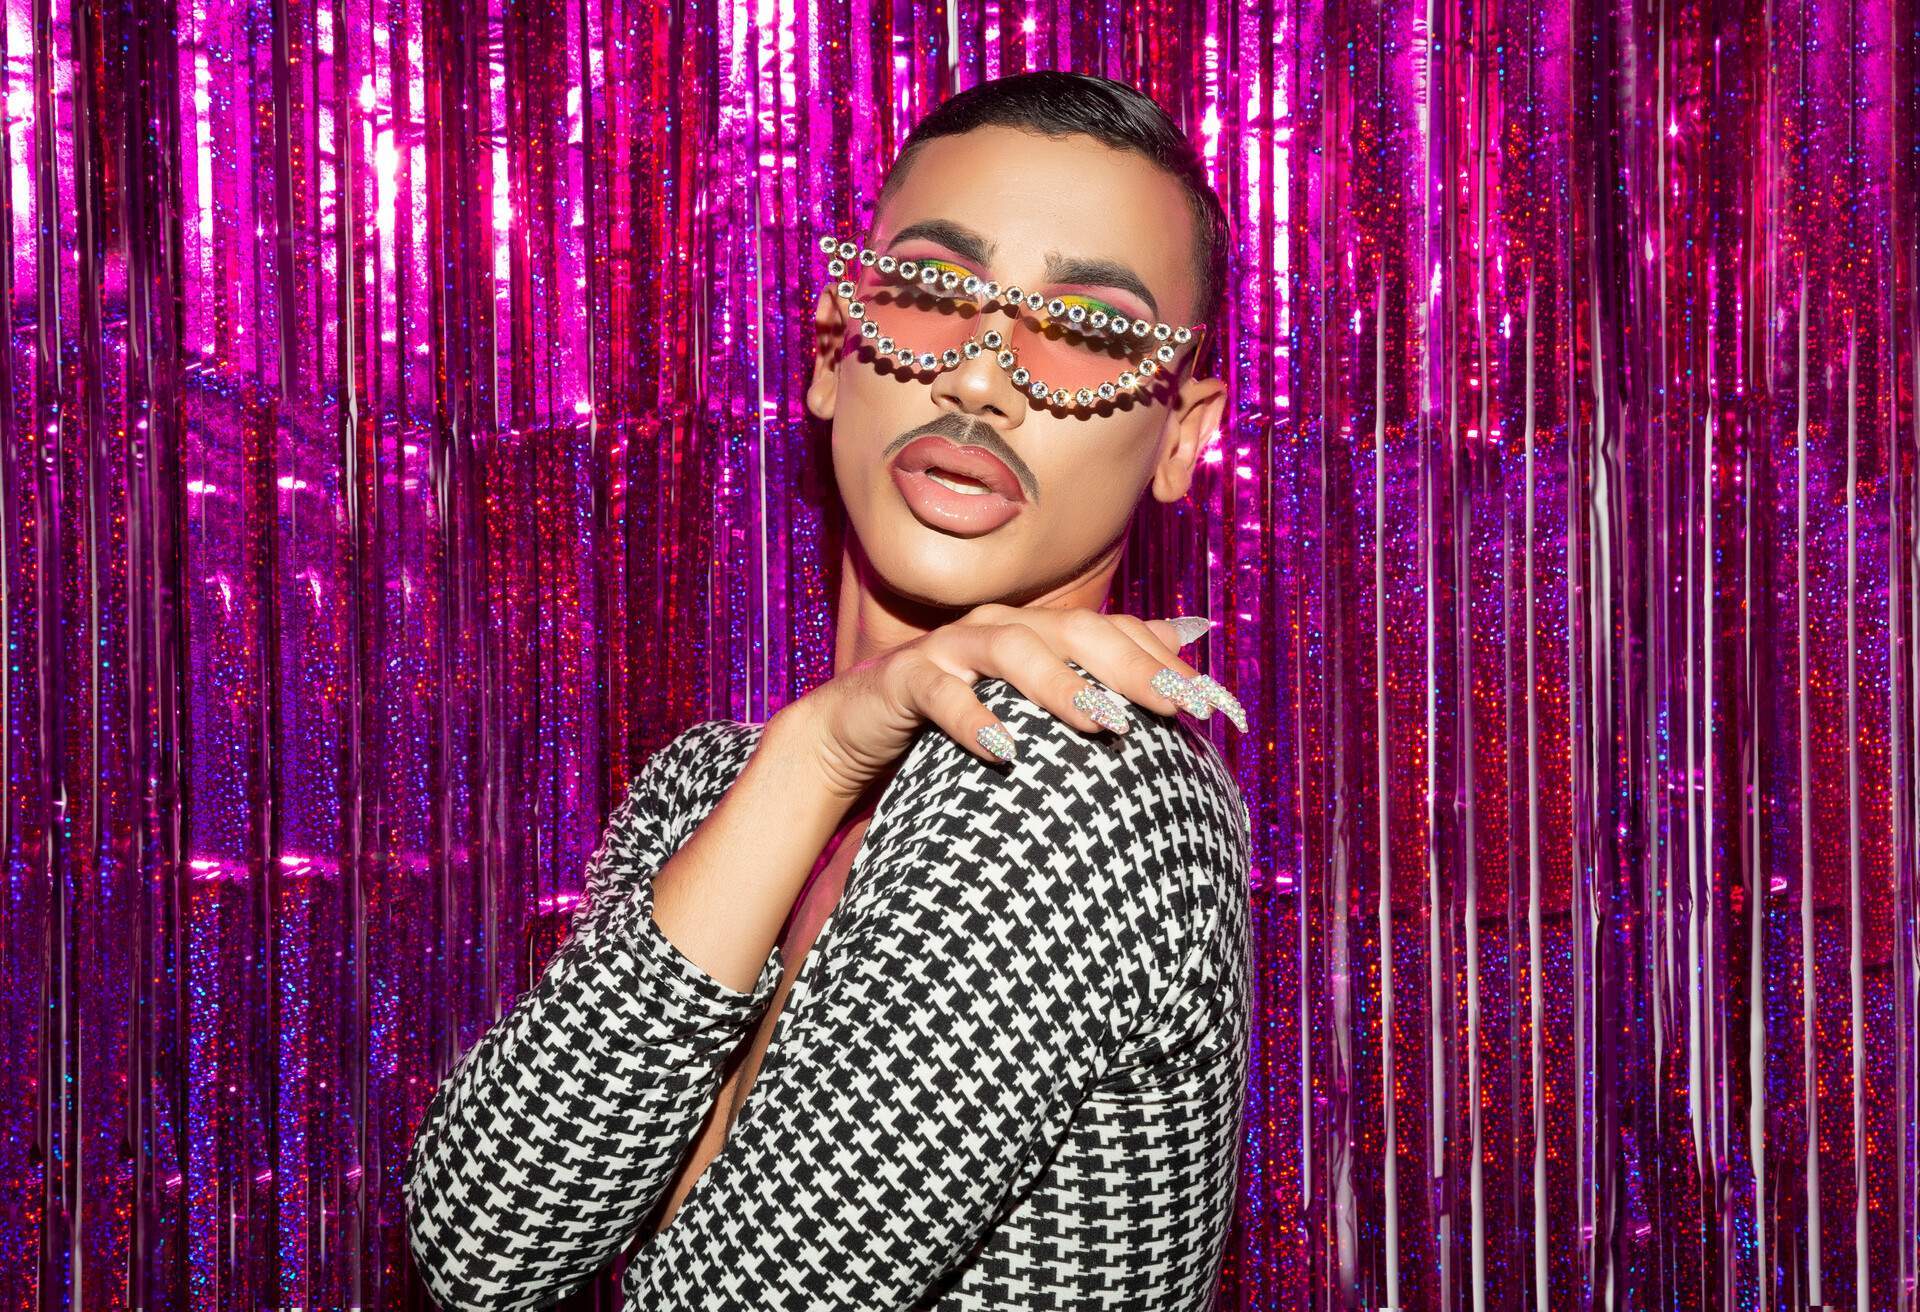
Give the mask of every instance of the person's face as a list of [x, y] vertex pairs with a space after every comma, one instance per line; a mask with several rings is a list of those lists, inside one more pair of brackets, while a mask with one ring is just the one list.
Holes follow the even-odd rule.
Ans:
[[[815, 307], [819, 352], [806, 400], [812, 414], [831, 421], [834, 471], [855, 537], [886, 586], [924, 605], [965, 608], [991, 601], [1024, 604], [1063, 593], [1084, 576], [1111, 570], [1125, 527], [1144, 490], [1169, 503], [1186, 495], [1193, 466], [1225, 407], [1223, 383], [1192, 379], [1191, 346], [1141, 390], [1088, 410], [1064, 411], [1030, 398], [987, 351], [931, 377], [879, 357], [829, 286]], [[901, 186], [875, 219], [870, 247], [903, 259], [933, 257], [1005, 286], [1052, 295], [1084, 294], [1131, 318], [1192, 325], [1199, 310], [1192, 214], [1179, 183], [1142, 157], [1079, 135], [1060, 139], [993, 126], [934, 140], [911, 162]], [[977, 486], [936, 469], [910, 477], [894, 468], [896, 455], [928, 430], [1000, 458], [1020, 484], [1016, 511], [1002, 523], [997, 494], [928, 488], [928, 478]], [[1139, 286], [1109, 271], [1108, 280], [1063, 282], [1048, 276], [1049, 253], [1066, 260], [1104, 261], [1131, 271]], [[895, 235], [932, 220], [964, 229], [983, 250], [970, 252], [949, 238]], [[993, 322], [1005, 332], [1013, 316], [999, 310]], [[884, 332], [884, 307], [873, 313]]]

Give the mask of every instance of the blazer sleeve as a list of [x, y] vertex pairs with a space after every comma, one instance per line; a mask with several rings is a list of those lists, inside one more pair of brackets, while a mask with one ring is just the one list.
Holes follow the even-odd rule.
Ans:
[[[994, 681], [982, 698], [1016, 733], [1022, 758], [1004, 769], [978, 760], [944, 738], [916, 744], [939, 762], [906, 761], [898, 778], [914, 780], [909, 794], [888, 801], [890, 830], [867, 832], [876, 859], [859, 867], [826, 933], [836, 940], [823, 973], [806, 970], [781, 1019], [780, 1056], [761, 1071], [723, 1149], [695, 1183], [670, 1226], [635, 1252], [624, 1275], [629, 1305], [667, 1310], [836, 1308], [903, 1309], [920, 1306], [1043, 1170], [1066, 1134], [1083, 1091], [1109, 1067], [1140, 1021], [1163, 927], [1146, 923], [1168, 912], [1153, 896], [1175, 880], [1168, 836], [1155, 834], [1154, 795], [1142, 755], [1081, 733]], [[1135, 725], [1135, 735], [1170, 734], [1168, 726]]]
[[432, 1097], [409, 1153], [404, 1185], [412, 1257], [430, 1292], [448, 1308], [523, 1309], [548, 1304], [588, 1278], [630, 1240], [663, 1191], [716, 1097], [722, 1065], [770, 1001], [783, 970], [777, 945], [750, 992], [740, 992], [715, 980], [677, 949], [652, 920], [652, 879], [731, 781], [723, 768], [743, 726], [711, 720], [684, 732], [651, 756], [610, 818], [567, 937], [537, 982], [466, 1053]]

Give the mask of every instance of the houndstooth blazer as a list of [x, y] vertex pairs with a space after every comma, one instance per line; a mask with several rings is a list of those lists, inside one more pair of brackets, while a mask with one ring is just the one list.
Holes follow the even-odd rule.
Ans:
[[412, 1145], [404, 1184], [413, 1256], [430, 1291], [449, 1308], [538, 1308], [566, 1295], [634, 1242], [621, 1281], [629, 1310], [1199, 1308], [1210, 1304], [1234, 1205], [1249, 1039], [1248, 818], [1244, 800], [1212, 744], [1186, 723], [1132, 704], [1130, 733], [1083, 733], [993, 677], [973, 689], [1019, 739], [1019, 759], [1000, 766], [970, 754], [934, 725], [923, 726], [879, 800], [841, 897], [800, 969], [736, 1123], [664, 1232], [647, 1223], [713, 1105], [727, 1059], [761, 1019], [784, 969], [777, 945], [749, 993], [720, 984], [679, 952], [652, 921], [651, 880], [743, 769], [763, 726], [719, 719], [693, 725], [651, 756], [611, 817], [567, 938], [535, 986], [462, 1057], [434, 1096]]

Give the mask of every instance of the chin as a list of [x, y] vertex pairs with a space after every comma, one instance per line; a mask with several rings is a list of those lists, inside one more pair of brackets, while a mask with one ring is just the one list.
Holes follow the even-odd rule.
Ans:
[[1010, 525], [976, 536], [963, 536], [927, 526], [903, 505], [869, 507], [866, 514], [849, 515], [850, 526], [877, 580], [897, 596], [924, 606], [962, 611], [1019, 592], [1031, 568], [1032, 555]]

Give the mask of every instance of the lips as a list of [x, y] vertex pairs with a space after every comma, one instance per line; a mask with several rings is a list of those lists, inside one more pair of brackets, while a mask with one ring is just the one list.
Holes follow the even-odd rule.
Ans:
[[893, 462], [895, 469], [902, 473], [921, 474], [931, 470], [975, 480], [1006, 501], [1014, 503], [1025, 502], [1025, 497], [1018, 481], [1006, 464], [979, 448], [964, 448], [940, 436], [927, 436], [915, 440], [900, 451]]
[[930, 435], [915, 440], [902, 450], [888, 468], [906, 507], [927, 528], [958, 537], [976, 538], [1000, 528], [1018, 517], [1026, 508], [1024, 493], [1006, 464], [979, 449], [964, 448], [940, 436]]

